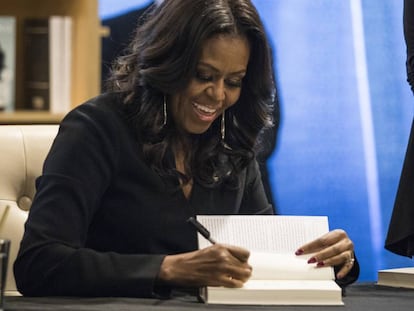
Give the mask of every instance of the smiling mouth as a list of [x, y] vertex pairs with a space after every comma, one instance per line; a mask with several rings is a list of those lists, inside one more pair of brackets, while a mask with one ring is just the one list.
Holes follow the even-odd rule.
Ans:
[[216, 113], [217, 111], [217, 109], [215, 109], [205, 106], [201, 105], [197, 103], [193, 102], [193, 106], [199, 111], [204, 114], [208, 115], [212, 115]]

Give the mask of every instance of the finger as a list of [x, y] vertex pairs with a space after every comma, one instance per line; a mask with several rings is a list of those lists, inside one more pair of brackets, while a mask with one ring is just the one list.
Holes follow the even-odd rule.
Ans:
[[347, 238], [347, 235], [345, 231], [341, 229], [338, 229], [331, 231], [312, 241], [299, 247], [295, 253], [297, 255], [307, 254], [317, 252], [326, 248], [327, 247], [332, 245], [345, 238]]
[[222, 281], [222, 286], [232, 288], [240, 288], [244, 286], [245, 281], [240, 280], [230, 275], [225, 275], [221, 281]]
[[353, 255], [354, 246], [351, 240], [347, 238], [316, 253], [309, 259], [308, 263], [319, 262], [323, 262], [327, 265], [338, 265], [342, 264], [351, 258]]
[[317, 260], [317, 265], [318, 267], [329, 266], [341, 266], [355, 262], [354, 261], [354, 256], [352, 251], [346, 251], [344, 252], [339, 254], [325, 259]]
[[239, 287], [241, 281], [241, 284], [248, 280], [252, 273], [252, 267], [247, 261], [250, 253], [246, 249], [235, 246], [217, 244], [213, 246], [212, 245], [211, 250], [217, 254], [218, 261], [214, 268], [214, 274], [219, 278], [220, 282], [223, 282], [222, 286], [235, 286]]
[[352, 254], [352, 257], [348, 260], [343, 265], [336, 275], [337, 279], [340, 279], [346, 276], [352, 269], [355, 263], [355, 259]]
[[230, 267], [225, 273], [221, 275], [221, 279], [223, 282], [223, 286], [230, 287], [240, 287], [250, 278], [252, 274], [252, 270], [250, 266], [246, 263], [244, 268]]
[[230, 245], [224, 245], [230, 253], [230, 254], [236, 258], [241, 262], [247, 262], [250, 256], [250, 254], [249, 250], [246, 249], [241, 247]]

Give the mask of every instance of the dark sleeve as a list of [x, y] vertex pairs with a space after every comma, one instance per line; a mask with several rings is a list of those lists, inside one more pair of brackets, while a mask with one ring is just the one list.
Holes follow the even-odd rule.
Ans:
[[[360, 268], [359, 263], [355, 254], [355, 259], [354, 264], [351, 270], [344, 278], [340, 279], [335, 279], [335, 282], [342, 288], [344, 288], [349, 285], [353, 283], [358, 279], [360, 272]], [[335, 266], [334, 269], [335, 275], [339, 271], [341, 267], [339, 266]]]
[[414, 92], [414, 0], [405, 0], [404, 2], [403, 25], [404, 23], [404, 34], [407, 50], [406, 68], [407, 70], [407, 80], [409, 83], [413, 92]]
[[120, 151], [120, 129], [116, 125], [118, 121], [108, 111], [104, 111], [92, 106], [84, 105], [69, 114], [61, 124], [59, 132], [45, 161], [42, 175], [37, 181], [37, 192], [30, 210], [19, 252], [14, 265], [15, 277], [18, 289], [23, 295], [36, 296], [130, 296], [151, 297], [154, 283], [164, 256], [156, 255], [121, 254], [113, 252], [102, 252], [86, 247], [88, 229], [95, 215], [99, 211], [100, 201], [104, 192], [117, 168], [117, 163]]

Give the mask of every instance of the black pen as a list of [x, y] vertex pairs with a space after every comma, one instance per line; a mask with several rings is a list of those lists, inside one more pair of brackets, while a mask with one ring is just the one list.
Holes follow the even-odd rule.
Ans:
[[199, 222], [193, 217], [191, 217], [186, 221], [189, 223], [193, 225], [197, 231], [198, 232], [205, 238], [213, 244], [216, 244], [216, 242], [211, 236], [210, 232]]

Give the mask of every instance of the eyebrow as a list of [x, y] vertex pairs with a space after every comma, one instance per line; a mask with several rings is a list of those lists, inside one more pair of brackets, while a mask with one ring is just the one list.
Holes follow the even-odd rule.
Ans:
[[[210, 68], [212, 70], [218, 73], [220, 73], [220, 70], [219, 70], [213, 66], [207, 63], [201, 62], [199, 62], [198, 65], [201, 66], [199, 65]], [[230, 75], [245, 74], [247, 70], [248, 69], [242, 69], [242, 70], [230, 73]]]

